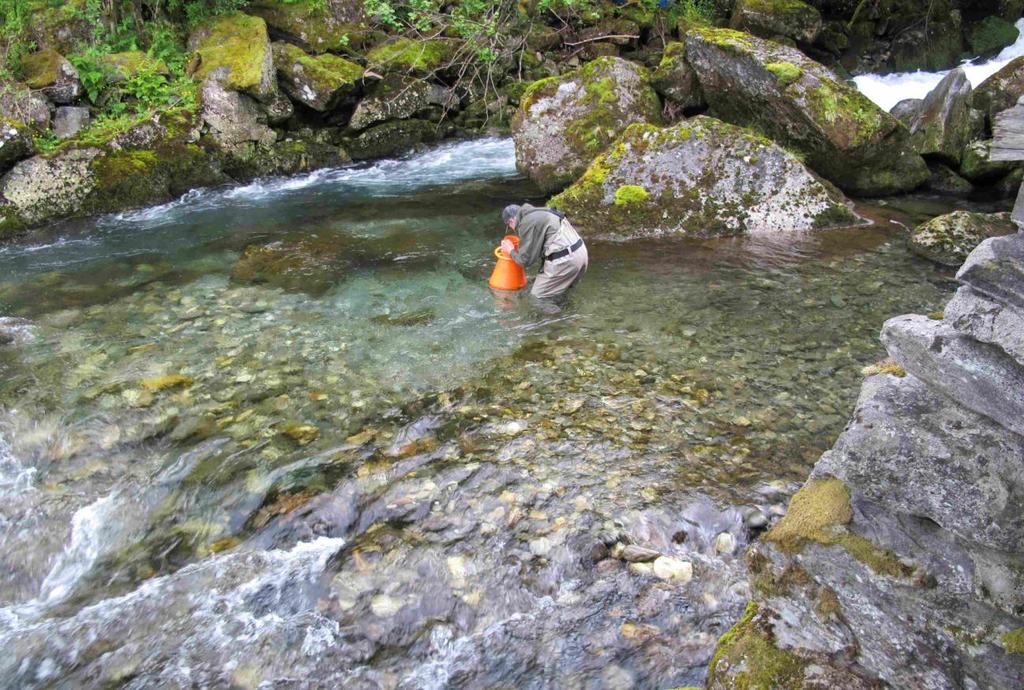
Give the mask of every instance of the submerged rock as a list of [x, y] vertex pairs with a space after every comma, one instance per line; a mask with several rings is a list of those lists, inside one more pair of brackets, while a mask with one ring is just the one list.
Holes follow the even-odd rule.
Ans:
[[912, 148], [908, 130], [893, 116], [881, 110], [856, 89], [842, 82], [838, 77], [797, 50], [734, 30], [702, 28], [690, 30], [685, 37], [687, 58], [696, 71], [712, 114], [734, 124], [755, 127], [782, 145], [802, 151], [809, 166], [847, 192], [866, 195], [905, 192], [922, 184], [929, 177], [925, 162]]
[[1015, 232], [1016, 228], [1011, 221], [1009, 213], [986, 214], [964, 211], [956, 211], [937, 217], [916, 227], [910, 238], [911, 248], [916, 252], [936, 262], [950, 266], [959, 266], [977, 245], [987, 238]]
[[595, 60], [566, 75], [541, 80], [530, 85], [521, 99], [520, 108], [512, 123], [512, 131], [515, 142], [517, 168], [548, 192], [560, 190], [581, 175], [594, 157], [603, 152], [626, 127], [633, 123], [660, 122], [660, 105], [647, 72], [643, 67], [619, 58], [606, 57]]
[[747, 130], [702, 115], [666, 128], [633, 124], [607, 153], [595, 160], [582, 178], [550, 202], [568, 213], [580, 228], [620, 237], [673, 233], [694, 236], [711, 236], [744, 233], [803, 230], [856, 223], [856, 218], [839, 192], [810, 173], [796, 158], [771, 142]]
[[320, 294], [345, 277], [354, 264], [351, 252], [351, 244], [342, 234], [321, 235], [247, 246], [231, 272], [232, 280], [239, 283], [267, 284], [290, 290], [304, 291], [314, 295]]

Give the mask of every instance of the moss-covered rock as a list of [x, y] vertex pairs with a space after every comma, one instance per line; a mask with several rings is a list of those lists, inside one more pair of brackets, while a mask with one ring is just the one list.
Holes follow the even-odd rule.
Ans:
[[83, 91], [78, 73], [72, 64], [53, 49], [45, 49], [31, 54], [23, 58], [21, 68], [23, 81], [30, 88], [40, 92], [54, 104], [69, 104], [78, 99]]
[[767, 38], [782, 36], [807, 44], [813, 43], [817, 38], [822, 28], [822, 18], [818, 9], [800, 0], [738, 0], [735, 4], [729, 26]]
[[134, 77], [143, 72], [154, 73], [169, 77], [170, 72], [166, 64], [159, 60], [151, 57], [142, 51], [135, 50], [107, 54], [100, 57], [100, 63], [105, 67], [110, 83], [118, 83]]
[[437, 123], [413, 119], [386, 122], [372, 127], [345, 141], [345, 146], [354, 161], [391, 156], [411, 150], [420, 144], [436, 141], [442, 138], [448, 130]]
[[809, 662], [779, 648], [773, 637], [771, 626], [760, 612], [760, 607], [752, 601], [748, 606], [742, 619], [721, 638], [708, 668], [707, 688], [744, 690], [758, 688], [780, 688], [795, 689], [803, 686], [804, 669]]
[[385, 121], [410, 118], [434, 106], [442, 107], [446, 102], [449, 93], [446, 89], [423, 80], [396, 74], [389, 74], [369, 88], [367, 94], [360, 100], [353, 113], [348, 126], [352, 131], [358, 131]]
[[451, 64], [460, 48], [461, 43], [455, 40], [442, 38], [428, 39], [416, 39], [400, 37], [386, 43], [373, 47], [365, 56], [368, 69], [382, 73], [390, 71], [400, 72], [408, 75], [429, 76], [446, 70]]
[[26, 85], [16, 82], [8, 82], [0, 91], [0, 117], [30, 127], [34, 132], [41, 133], [49, 129], [51, 116], [50, 107], [46, 100], [32, 92]]
[[0, 181], [0, 196], [6, 199], [22, 222], [30, 225], [56, 218], [78, 214], [86, 197], [96, 186], [91, 164], [102, 152], [95, 148], [65, 150], [52, 157], [35, 156], [16, 164]]
[[235, 180], [246, 180], [259, 177], [291, 175], [327, 167], [335, 167], [350, 163], [351, 159], [343, 148], [324, 141], [317, 141], [310, 138], [293, 137], [267, 144], [254, 144], [232, 148], [223, 159], [224, 172]]
[[678, 42], [671, 42], [665, 46], [662, 58], [652, 76], [651, 83], [656, 92], [679, 107], [686, 109], [692, 109], [703, 108], [706, 104], [696, 74], [686, 60], [685, 51], [685, 44]]
[[194, 78], [201, 81], [213, 78], [229, 90], [245, 93], [262, 102], [270, 102], [276, 97], [277, 90], [271, 45], [264, 19], [237, 12], [218, 16], [197, 28], [189, 38], [189, 47], [198, 54], [199, 61], [193, 72]]
[[0, 116], [0, 174], [4, 173], [19, 161], [29, 157], [35, 153], [35, 146], [30, 131], [24, 124], [7, 119]]
[[248, 6], [248, 12], [265, 20], [273, 37], [297, 44], [310, 53], [338, 52], [361, 45], [369, 33], [364, 25], [363, 3], [359, 0], [336, 0], [326, 3], [315, 0], [258, 0]]
[[985, 112], [991, 123], [999, 112], [1014, 106], [1019, 98], [1024, 95], [1024, 56], [1014, 59], [997, 72], [981, 83], [973, 92], [973, 107]]
[[335, 55], [309, 55], [296, 46], [276, 41], [273, 45], [274, 62], [283, 89], [292, 99], [320, 112], [325, 112], [333, 109], [346, 98], [353, 95], [359, 89], [364, 70], [360, 65]]
[[618, 58], [601, 58], [565, 75], [535, 82], [525, 92], [512, 125], [518, 170], [530, 176], [544, 191], [554, 191], [562, 188], [583, 173], [592, 159], [603, 151], [630, 123], [661, 122], [660, 104], [657, 95], [651, 86], [648, 72], [638, 65]]
[[268, 145], [274, 142], [278, 136], [267, 125], [267, 117], [265, 112], [256, 101], [245, 94], [225, 88], [218, 80], [210, 78], [204, 82], [201, 90], [199, 114], [204, 124], [204, 131], [221, 147], [229, 150], [237, 146], [251, 143]]
[[972, 88], [962, 68], [955, 68], [924, 98], [911, 120], [910, 127], [912, 145], [919, 154], [938, 157], [953, 165], [959, 164], [964, 148], [975, 137], [971, 110]]
[[693, 29], [685, 36], [687, 58], [695, 70], [713, 114], [728, 122], [753, 127], [783, 145], [804, 153], [810, 167], [848, 192], [859, 194], [889, 194], [913, 189], [928, 179], [928, 170], [922, 158], [912, 149], [909, 132], [896, 118], [883, 111], [854, 88], [837, 80], [834, 74], [798, 51], [733, 29]]
[[1014, 24], [999, 16], [990, 15], [972, 26], [967, 33], [968, 44], [972, 55], [979, 56], [993, 55], [1003, 48], [1012, 44], [1016, 41], [1020, 33]]
[[955, 267], [960, 266], [969, 253], [986, 238], [1015, 233], [1016, 227], [1010, 219], [1010, 213], [983, 214], [963, 211], [954, 212], [937, 217], [916, 227], [910, 238], [911, 248], [917, 253], [931, 260], [944, 265]]
[[755, 133], [702, 115], [665, 128], [642, 124], [632, 124], [607, 152], [596, 159], [578, 181], [549, 202], [570, 214], [575, 224], [586, 231], [622, 238], [667, 234], [704, 237], [755, 232], [780, 232], [852, 224], [857, 220], [840, 193], [811, 174], [794, 156]]
[[992, 140], [984, 140], [971, 143], [964, 149], [958, 174], [976, 183], [984, 183], [1000, 178], [1022, 167], [1021, 162], [1009, 161], [994, 161], [990, 160]]
[[928, 165], [931, 175], [925, 186], [926, 190], [946, 196], [968, 197], [975, 191], [972, 183], [958, 174], [955, 170], [938, 161], [929, 161]]

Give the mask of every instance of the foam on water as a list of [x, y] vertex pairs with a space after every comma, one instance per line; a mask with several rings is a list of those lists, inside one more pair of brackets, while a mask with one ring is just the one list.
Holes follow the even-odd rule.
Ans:
[[[854, 81], [861, 92], [878, 105], [888, 111], [901, 100], [915, 98], [924, 98], [951, 70], [935, 72], [914, 71], [884, 75], [869, 74], [856, 77]], [[1019, 19], [1015, 25], [1021, 33], [1016, 42], [1005, 48], [993, 58], [980, 62], [966, 61], [961, 64], [971, 85], [976, 87], [1015, 58], [1024, 55], [1024, 19]]]
[[75, 512], [72, 521], [70, 542], [42, 583], [39, 599], [48, 603], [58, 601], [66, 597], [83, 574], [91, 568], [103, 549], [105, 527], [117, 522], [113, 514], [117, 504], [115, 492], [99, 499]]
[[[0, 431], [0, 496], [16, 494], [27, 490], [32, 487], [34, 477], [37, 471], [35, 467], [25, 467], [14, 454], [10, 444]], [[0, 516], [1, 521], [4, 516]]]

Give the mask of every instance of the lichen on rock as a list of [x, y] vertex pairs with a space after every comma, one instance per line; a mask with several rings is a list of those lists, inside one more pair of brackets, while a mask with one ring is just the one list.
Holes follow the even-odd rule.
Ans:
[[954, 267], [959, 266], [976, 246], [989, 237], [1008, 234], [1017, 231], [1008, 213], [987, 214], [965, 211], [955, 211], [934, 218], [916, 227], [910, 237], [911, 248], [916, 252], [938, 263]]

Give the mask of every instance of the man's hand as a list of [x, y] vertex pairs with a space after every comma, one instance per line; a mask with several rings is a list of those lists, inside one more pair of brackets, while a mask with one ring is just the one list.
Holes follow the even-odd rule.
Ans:
[[511, 256], [513, 251], [515, 250], [515, 245], [511, 240], [503, 239], [500, 245], [501, 249], [506, 255]]

